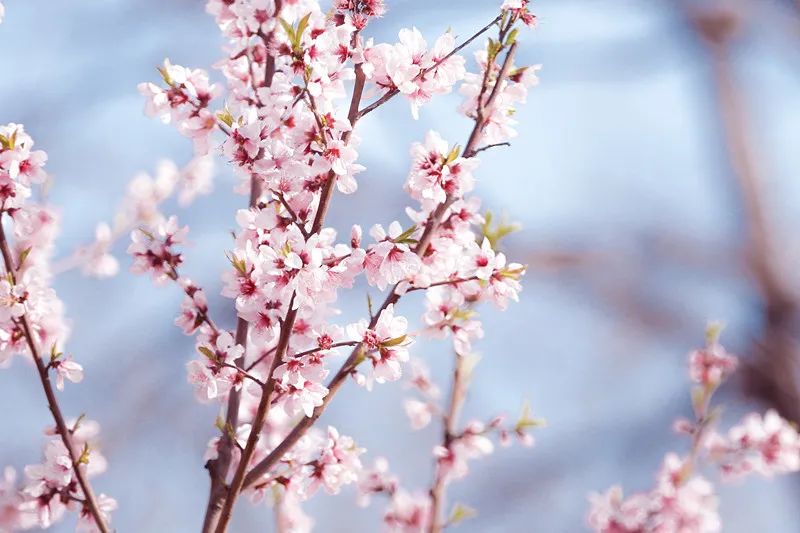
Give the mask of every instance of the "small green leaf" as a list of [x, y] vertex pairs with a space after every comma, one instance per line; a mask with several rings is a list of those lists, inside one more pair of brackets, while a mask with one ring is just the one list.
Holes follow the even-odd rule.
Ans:
[[462, 309], [461, 308], [454, 310], [451, 314], [451, 318], [454, 320], [468, 320], [472, 318], [477, 314], [474, 310], [470, 309]]
[[456, 144], [449, 153], [445, 159], [444, 165], [454, 162], [459, 156], [461, 151], [460, 145]]
[[511, 31], [506, 39], [505, 44], [506, 47], [510, 46], [515, 43], [517, 37], [520, 31], [516, 28]]
[[308, 25], [311, 14], [310, 12], [302, 18], [299, 22], [295, 35], [296, 35], [296, 40], [295, 47], [299, 48], [301, 39], [304, 32]]
[[701, 386], [697, 386], [692, 388], [691, 394], [691, 398], [693, 410], [697, 418], [702, 418], [704, 414], [706, 404], [707, 396], [705, 388]]
[[211, 360], [216, 362], [217, 361], [217, 357], [215, 353], [207, 347], [205, 346], [200, 346], [197, 348], [199, 352]]
[[361, 347], [356, 358], [353, 363], [353, 368], [354, 368], [358, 367], [361, 363], [365, 361], [366, 357], [366, 355], [365, 350]]
[[371, 296], [368, 292], [366, 296], [367, 298], [367, 302], [369, 315], [370, 317], [374, 317], [373, 304]]
[[78, 464], [88, 464], [89, 462], [89, 457], [90, 451], [88, 443], [84, 443], [84, 446], [80, 456], [78, 460]]
[[232, 254], [226, 254], [229, 261], [236, 270], [243, 276], [247, 275], [246, 264], [244, 260], [238, 258]]
[[402, 336], [382, 342], [381, 345], [383, 347], [390, 347], [397, 346], [401, 344], [407, 339], [407, 335], [402, 335]]
[[284, 18], [279, 18], [279, 21], [289, 40], [293, 45], [295, 38], [295, 34], [294, 29]]
[[453, 525], [457, 524], [465, 520], [473, 518], [477, 515], [477, 511], [471, 507], [458, 503], [454, 506], [447, 524]]
[[227, 107], [226, 105], [222, 110], [217, 112], [216, 117], [224, 123], [229, 127], [233, 126], [234, 121], [233, 117]]
[[710, 346], [716, 344], [719, 340], [719, 338], [725, 326], [724, 322], [718, 321], [712, 321], [707, 324], [705, 335], [706, 339], [706, 344]]
[[523, 405], [522, 411], [518, 420], [515, 426], [515, 431], [519, 432], [534, 427], [544, 427], [546, 424], [546, 420], [539, 418], [533, 418], [531, 414], [531, 409], [530, 404], [527, 400]]
[[417, 225], [415, 224], [409, 228], [392, 240], [396, 243], [406, 243], [410, 241], [410, 238], [417, 229]]
[[29, 255], [32, 249], [32, 247], [28, 247], [21, 252], [17, 263], [17, 269], [18, 269], [22, 266]]
[[[166, 66], [162, 67], [157, 67], [157, 70], [161, 76], [164, 82], [169, 86], [174, 86], [174, 82], [171, 78], [166, 67]], [[169, 64], [167, 60], [165, 60], [165, 65]]]
[[86, 417], [86, 416], [83, 412], [76, 420], [72, 427], [71, 432], [74, 433], [79, 427], [81, 423]]

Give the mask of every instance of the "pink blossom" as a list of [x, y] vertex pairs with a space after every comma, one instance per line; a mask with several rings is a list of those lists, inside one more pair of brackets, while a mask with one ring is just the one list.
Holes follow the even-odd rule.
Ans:
[[372, 495], [380, 493], [392, 494], [397, 490], [398, 484], [397, 478], [390, 473], [388, 461], [382, 457], [377, 457], [374, 462], [372, 468], [365, 468], [361, 470], [358, 482], [358, 496], [357, 501], [358, 505], [364, 507], [368, 505]]
[[50, 367], [54, 369], [56, 373], [56, 386], [58, 390], [64, 390], [64, 380], [66, 379], [74, 383], [78, 383], [82, 381], [83, 377], [83, 367], [69, 357], [61, 357], [50, 362]]
[[429, 403], [413, 399], [406, 399], [404, 402], [404, 407], [406, 414], [409, 418], [412, 429], [417, 430], [421, 429], [427, 426], [431, 421], [433, 413], [432, 407]]
[[[98, 533], [101, 531], [89, 509], [85, 506], [83, 506], [79, 515], [78, 522], [76, 526], [76, 531], [82, 533]], [[104, 523], [109, 524], [111, 520], [111, 514], [118, 506], [116, 500], [102, 493], [97, 496], [97, 505]]]
[[707, 443], [712, 459], [719, 463], [725, 476], [740, 477], [752, 472], [769, 477], [777, 474], [784, 474], [800, 470], [800, 435], [795, 427], [773, 410], [769, 410], [763, 417], [757, 413], [748, 414], [741, 423], [731, 428], [726, 437], [715, 435]]
[[689, 371], [691, 380], [699, 384], [706, 386], [716, 386], [727, 378], [738, 367], [738, 361], [736, 357], [727, 353], [724, 347], [716, 342], [712, 342], [705, 348], [691, 352], [689, 358]]
[[367, 248], [367, 253], [365, 261], [365, 268], [368, 281], [371, 285], [375, 285], [382, 290], [389, 284], [393, 284], [416, 274], [420, 267], [420, 258], [414, 254], [405, 242], [398, 242], [398, 238], [404, 233], [399, 223], [395, 221], [389, 227], [388, 233], [379, 225], [374, 225], [369, 234], [378, 242]]
[[411, 494], [401, 489], [394, 492], [389, 506], [383, 518], [385, 524], [389, 531], [400, 533], [420, 533], [426, 530], [430, 522], [431, 518], [430, 500], [428, 495], [419, 493]]
[[136, 230], [131, 233], [131, 243], [128, 248], [128, 253], [133, 256], [134, 260], [130, 270], [135, 273], [149, 273], [157, 283], [175, 276], [175, 268], [181, 264], [182, 260], [181, 254], [174, 251], [173, 246], [183, 243], [188, 232], [188, 227], [179, 228], [177, 218], [173, 216], [166, 221], [146, 230]]

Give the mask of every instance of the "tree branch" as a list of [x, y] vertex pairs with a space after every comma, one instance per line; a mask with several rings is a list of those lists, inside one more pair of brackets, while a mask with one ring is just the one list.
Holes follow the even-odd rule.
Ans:
[[[108, 533], [109, 529], [102, 516], [93, 491], [84, 471], [80, 468], [80, 454], [76, 450], [72, 441], [70, 430], [67, 426], [53, 389], [48, 373], [48, 368], [43, 362], [39, 348], [35, 340], [26, 313], [18, 319], [22, 326], [25, 338], [38, 372], [39, 378], [45, 394], [49, 408], [55, 421], [56, 429], [69, 455], [71, 464], [76, 478], [84, 494], [84, 504], [88, 509], [101, 533]], [[0, 248], [7, 273], [11, 276], [12, 282], [16, 283], [16, 268], [2, 224], [2, 217], [0, 213]]]

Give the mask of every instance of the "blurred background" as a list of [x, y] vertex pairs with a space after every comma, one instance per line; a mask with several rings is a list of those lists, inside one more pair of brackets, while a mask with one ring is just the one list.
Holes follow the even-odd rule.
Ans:
[[[729, 423], [747, 410], [775, 407], [785, 416], [800, 421], [797, 391], [798, 261], [796, 230], [800, 221], [800, 148], [800, 3], [790, 0], [699, 2], [612, 0], [536, 0], [539, 30], [524, 33], [518, 63], [542, 63], [541, 83], [518, 113], [520, 134], [511, 147], [483, 153], [478, 188], [486, 207], [522, 223], [524, 229], [506, 242], [509, 257], [530, 265], [521, 302], [504, 313], [484, 309], [486, 337], [478, 346], [482, 356], [464, 415], [484, 419], [503, 411], [514, 417], [525, 397], [550, 426], [536, 432], [536, 447], [504, 449], [471, 465], [472, 475], [450, 487], [450, 499], [479, 509], [478, 516], [458, 527], [463, 532], [583, 531], [588, 493], [619, 482], [629, 491], [649, 489], [665, 452], [686, 450], [687, 443], [669, 430], [674, 418], [690, 414], [685, 354], [701, 344], [708, 319], [726, 321], [723, 342], [747, 363], [722, 395]], [[47, 168], [55, 179], [50, 196], [63, 214], [60, 256], [91, 240], [96, 222], [111, 219], [131, 177], [167, 157], [182, 165], [191, 158], [191, 145], [171, 128], [144, 117], [136, 83], [157, 79], [155, 68], [166, 57], [181, 65], [208, 68], [220, 57], [221, 37], [200, 0], [6, 0], [6, 19], [0, 27], [0, 123], [20, 122], [50, 157]], [[109, 469], [94, 485], [120, 501], [113, 522], [119, 531], [188, 532], [199, 530], [208, 482], [202, 459], [216, 411], [196, 404], [184, 372], [194, 344], [172, 325], [182, 295], [173, 287], [154, 288], [148, 279], [128, 274], [123, 242], [117, 249], [124, 271], [114, 279], [99, 282], [68, 271], [55, 281], [74, 328], [69, 350], [86, 368], [86, 380], [61, 394], [67, 414], [87, 413], [102, 424]], [[398, 98], [359, 124], [363, 172], [355, 197], [336, 197], [329, 221], [338, 228], [404, 219], [402, 185], [408, 169], [408, 147], [432, 127], [453, 141], [465, 137], [469, 121], [456, 113], [458, 94], [436, 99], [413, 122], [406, 102]], [[373, 395], [349, 385], [324, 417], [375, 455], [385, 455], [406, 487], [424, 489], [431, 481], [431, 449], [439, 437], [438, 427], [412, 433], [401, 408], [404, 388], [398, 383], [379, 387]], [[176, 213], [192, 230], [184, 271], [206, 288], [219, 321], [233, 326], [232, 305], [218, 294], [235, 210], [244, 204], [224, 163], [219, 165], [213, 194]], [[50, 422], [32, 367], [20, 358], [0, 376], [0, 464], [19, 467], [40, 460], [41, 429]], [[727, 532], [800, 532], [797, 504], [800, 486], [796, 477], [720, 486], [723, 525]], [[501, 0], [388, 0], [389, 14], [368, 29], [376, 39], [394, 41], [399, 28], [416, 25], [431, 42], [448, 27], [465, 37], [492, 18]], [[323, 532], [378, 531], [380, 505], [362, 511], [348, 494], [335, 498], [319, 495], [307, 506]], [[271, 531], [270, 508], [240, 505], [235, 531]], [[445, 345], [420, 343], [414, 348], [443, 383], [452, 358]], [[345, 317], [363, 314], [363, 292], [342, 300]], [[402, 313], [418, 317], [420, 307], [408, 302]], [[53, 531], [72, 531], [70, 520]]]

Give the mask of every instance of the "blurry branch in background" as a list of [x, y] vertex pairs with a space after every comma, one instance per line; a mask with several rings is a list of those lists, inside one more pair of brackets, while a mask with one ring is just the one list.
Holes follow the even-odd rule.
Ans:
[[782, 415], [796, 422], [800, 421], [800, 409], [797, 378], [798, 346], [795, 332], [798, 321], [798, 301], [781, 269], [781, 262], [771, 226], [765, 212], [765, 186], [756, 162], [755, 151], [746, 117], [746, 109], [730, 60], [732, 44], [740, 29], [743, 18], [735, 5], [728, 4], [697, 8], [695, 4], [682, 3], [685, 14], [708, 51], [720, 120], [724, 131], [734, 183], [743, 208], [745, 232], [745, 260], [760, 292], [763, 327], [760, 337], [753, 345], [754, 356], [745, 371], [746, 388], [749, 393], [778, 409]]

